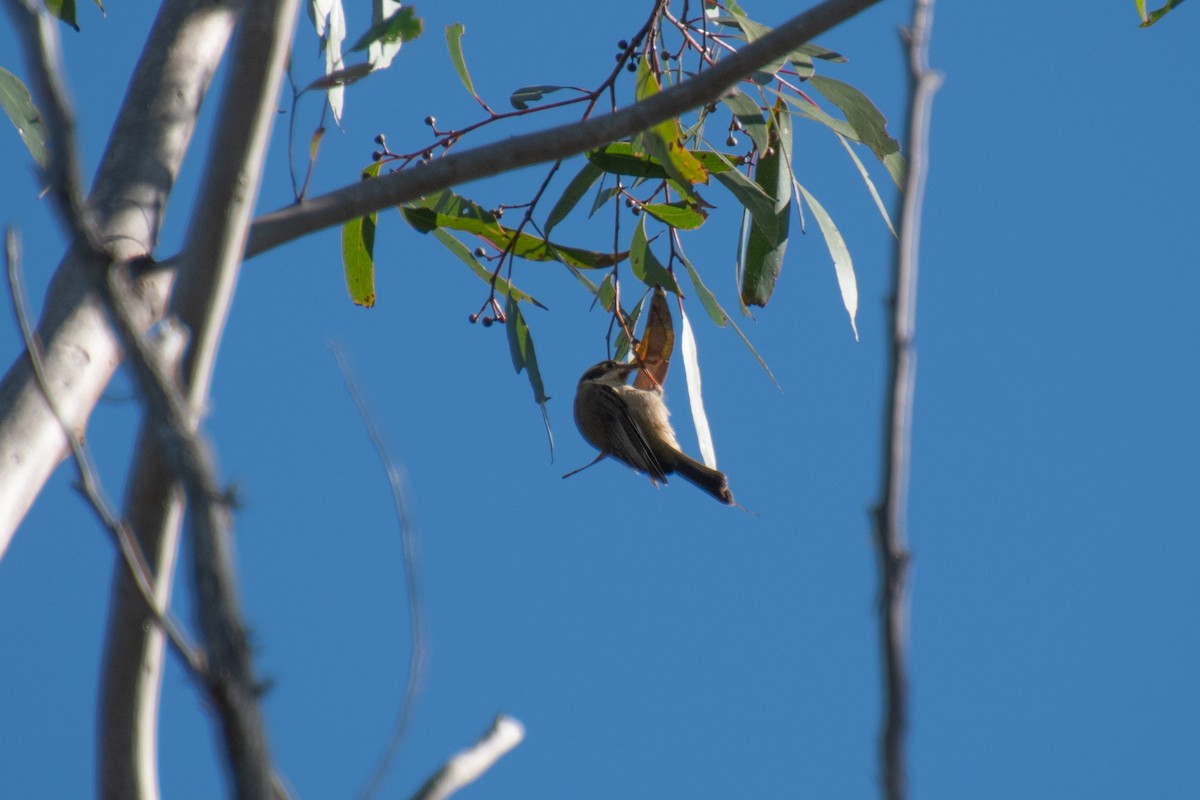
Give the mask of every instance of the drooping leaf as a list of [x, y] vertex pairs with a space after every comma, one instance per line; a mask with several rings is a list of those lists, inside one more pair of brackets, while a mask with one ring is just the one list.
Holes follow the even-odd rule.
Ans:
[[678, 294], [680, 290], [674, 278], [656, 257], [649, 246], [645, 231], [645, 216], [640, 218], [632, 237], [629, 253], [630, 267], [637, 278], [651, 288], [660, 287]]
[[78, 25], [76, 16], [77, 12], [75, 0], [46, 0], [45, 4], [48, 11], [63, 22], [78, 32], [80, 29]]
[[505, 297], [511, 296], [519, 302], [528, 302], [542, 309], [546, 308], [542, 303], [532, 296], [513, 285], [502, 276], [496, 275], [493, 279], [493, 272], [478, 261], [469, 248], [445, 230], [435, 229], [431, 234], [453, 254], [470, 267], [473, 272], [483, 281], [490, 285], [494, 284], [496, 291]]
[[603, 173], [601, 169], [588, 161], [571, 181], [551, 210], [542, 229], [548, 237], [554, 227], [566, 217], [588, 190]]
[[533, 340], [526, 321], [516, 301], [510, 295], [505, 302], [506, 329], [512, 361], [517, 374], [524, 370], [529, 381], [536, 403], [540, 406], [551, 452], [553, 458], [554, 441], [546, 404], [550, 398], [545, 394], [544, 385], [538, 364]]
[[755, 181], [767, 196], [772, 198], [775, 217], [774, 230], [764, 231], [756, 216], [748, 234], [741, 283], [741, 299], [744, 304], [765, 306], [772, 293], [781, 270], [787, 243], [792, 194], [791, 143], [791, 118], [782, 102], [777, 102], [772, 112], [770, 134], [770, 149], [760, 155], [755, 170]]
[[32, 101], [30, 92], [20, 79], [7, 70], [0, 68], [0, 104], [16, 129], [34, 161], [43, 169], [47, 168], [49, 161], [49, 153], [47, 146], [49, 135], [40, 113]]
[[682, 326], [681, 349], [688, 392], [690, 409], [697, 437], [698, 447], [705, 465], [713, 469], [718, 467], [710, 429], [703, 401], [701, 376], [698, 360], [698, 351], [693, 330], [681, 303], [679, 309]]
[[727, 322], [778, 389], [779, 384], [769, 367], [731, 316], [722, 308], [714, 295], [703, 283], [698, 272], [681, 251], [676, 254], [685, 265], [697, 294], [710, 317], [719, 326], [724, 327]]
[[666, 224], [679, 229], [688, 230], [699, 228], [706, 220], [707, 214], [702, 207], [690, 203], [677, 201], [670, 203], [647, 204], [640, 207], [643, 211]]
[[[321, 49], [325, 55], [325, 71], [327, 75], [343, 70], [342, 46], [347, 34], [345, 15], [341, 0], [309, 0], [307, 5], [309, 14], [321, 44]], [[326, 89], [326, 98], [335, 121], [340, 121], [344, 105], [344, 85], [336, 81]]]
[[849, 156], [866, 185], [871, 196], [887, 227], [894, 237], [898, 237], [891, 220], [890, 215], [876, 187], [865, 167], [845, 137], [838, 136], [839, 141]]
[[[367, 48], [367, 59], [373, 70], [380, 70], [388, 68], [401, 48], [404, 41], [403, 36], [394, 38], [382, 37], [369, 44]], [[372, 26], [376, 25], [389, 19], [402, 9], [402, 3], [398, 0], [372, 0]], [[419, 21], [423, 30], [423, 22]]]
[[459, 22], [446, 26], [445, 33], [449, 53], [457, 74], [464, 86], [477, 101], [482, 102], [476, 92], [470, 75], [466, 65], [461, 43], [461, 39], [465, 31], [465, 27]]
[[[342, 225], [342, 255], [346, 285], [351, 298], [355, 304], [366, 307], [372, 307], [375, 302], [373, 250], [376, 226], [376, 214], [351, 219]], [[374, 162], [362, 171], [363, 180], [377, 177], [381, 166], [380, 162]]]
[[[748, 44], [770, 33], [772, 29], [768, 26], [756, 22], [750, 19], [742, 12], [731, 8], [732, 18], [723, 18], [719, 21], [724, 24], [740, 28], [745, 36]], [[764, 66], [750, 76], [754, 83], [765, 84], [774, 79], [775, 75], [788, 62], [788, 56], [786, 55]]]
[[641, 338], [635, 351], [636, 357], [642, 367], [638, 372], [633, 382], [634, 387], [644, 390], [651, 390], [662, 387], [665, 383], [674, 349], [675, 339], [674, 327], [665, 293], [661, 287], [657, 287], [653, 290], [650, 306]]
[[[685, 194], [691, 195], [693, 184], [708, 182], [708, 171], [683, 145], [683, 136], [678, 120], [673, 118], [653, 126], [638, 136], [641, 146], [662, 165], [670, 178], [676, 181]], [[648, 59], [640, 59], [638, 66], [635, 98], [639, 102], [660, 93], [659, 84], [648, 63]]]
[[837, 134], [854, 141], [860, 141], [858, 133], [846, 122], [835, 118], [804, 98], [797, 97], [767, 86], [766, 90], [778, 99], [782, 99], [792, 107], [795, 113], [824, 125]]
[[718, 302], [715, 296], [703, 282], [697, 270], [687, 258], [681, 250], [676, 254], [684, 265], [699, 299], [710, 319], [719, 327], [724, 327], [728, 317]]
[[815, 76], [809, 81], [812, 86], [843, 112], [849, 125], [855, 132], [855, 138], [868, 146], [876, 156], [887, 168], [899, 185], [903, 185], [903, 163], [898, 142], [886, 132], [886, 119], [865, 94], [849, 84], [823, 76]]
[[409, 6], [400, 8], [389, 15], [374, 22], [352, 46], [350, 51], [361, 51], [377, 43], [392, 46], [398, 51], [400, 44], [416, 39], [423, 31], [423, 20], [415, 16], [415, 7]]
[[778, 215], [776, 211], [774, 199], [766, 193], [760, 185], [738, 171], [732, 170], [714, 175], [723, 184], [746, 209], [757, 226], [770, 238], [778, 235]]
[[852, 328], [857, 341], [856, 317], [858, 302], [858, 293], [855, 274], [850, 253], [843, 238], [829, 214], [819, 202], [801, 185], [797, 184], [797, 188], [811, 209], [825, 240], [827, 247], [834, 262], [835, 270], [844, 305], [849, 315]]
[[528, 108], [528, 104], [542, 99], [544, 95], [569, 87], [554, 85], [536, 85], [518, 88], [510, 97], [510, 102], [513, 107], [518, 110], [524, 110]]

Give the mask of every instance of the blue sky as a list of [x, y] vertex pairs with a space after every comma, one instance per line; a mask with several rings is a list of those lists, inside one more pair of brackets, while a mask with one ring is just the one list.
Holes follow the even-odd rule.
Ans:
[[[223, 471], [246, 499], [236, 524], [243, 595], [262, 674], [273, 682], [265, 704], [276, 761], [300, 797], [347, 797], [365, 782], [392, 726], [409, 658], [399, 542], [385, 480], [329, 352], [330, 340], [343, 346], [406, 477], [419, 539], [421, 586], [430, 645], [426, 686], [385, 796], [405, 796], [503, 711], [527, 725], [527, 740], [463, 797], [764, 796], [865, 797], [874, 794], [880, 693], [869, 511], [878, 494], [888, 234], [842, 149], [818, 126], [797, 125], [799, 176], [830, 211], [853, 251], [860, 287], [859, 343], [851, 336], [828, 255], [815, 231], [792, 242], [775, 299], [743, 326], [784, 387], [779, 393], [731, 331], [714, 328], [690, 299], [716, 452], [738, 499], [755, 514], [722, 507], [680, 480], [662, 489], [609, 462], [563, 482], [559, 476], [593, 457], [572, 426], [569, 401], [581, 370], [604, 356], [605, 318], [559, 267], [519, 263], [515, 279], [551, 309], [527, 312], [548, 392], [557, 447], [552, 464], [525, 377], [513, 374], [503, 330], [467, 324], [487, 291], [458, 261], [392, 214], [380, 217], [376, 308], [353, 308], [342, 287], [338, 232], [326, 231], [247, 262], [221, 354], [208, 421]], [[1138, 30], [1132, 3], [940, 4], [930, 60], [947, 80], [935, 100], [921, 277], [910, 534], [912, 550], [912, 796], [933, 798], [1188, 797], [1198, 796], [1200, 555], [1194, 497], [1200, 473], [1200, 356], [1197, 162], [1186, 146], [1200, 123], [1188, 5], [1151, 30]], [[0, 564], [0, 773], [5, 795], [79, 797], [93, 791], [94, 700], [113, 549], [60, 468]], [[382, 130], [395, 149], [424, 142], [426, 114], [450, 127], [479, 119], [451, 69], [441, 30], [459, 20], [477, 88], [497, 108], [523, 84], [596, 84], [647, 8], [629, 0], [593, 7], [536, 1], [514, 9], [494, 3], [417, 6], [427, 30], [390, 68], [349, 91], [343, 132], [326, 136], [314, 184], [318, 193], [354, 180]], [[110, 3], [107, 19], [81, 6], [82, 33], [63, 32], [87, 170], [95, 167], [149, 19]], [[869, 93], [898, 130], [905, 79], [896, 34], [910, 7], [893, 1], [819, 39], [851, 59], [824, 71]], [[165, 797], [211, 797], [223, 787], [203, 702], [174, 663], [165, 677], [161, 769]], [[0, 132], [0, 222], [21, 228], [30, 293], [38, 301], [64, 246], [13, 134]], [[130, 384], [118, 376], [88, 428], [109, 493], [119, 498], [136, 419]], [[734, 306], [732, 200], [711, 191], [718, 207], [688, 252], [727, 308]], [[179, 246], [204, 150], [199, 141], [173, 196], [159, 257]], [[460, 189], [484, 204], [527, 200], [544, 172], [538, 167]], [[284, 116], [279, 119], [259, 204], [264, 212], [289, 203]], [[605, 249], [612, 230], [577, 213], [559, 228], [564, 241]], [[681, 371], [666, 385], [684, 447], [695, 453]], [[320, 67], [306, 20], [297, 43], [297, 73], [312, 78]], [[794, 14], [794, 4], [759, 0], [746, 11], [768, 25]], [[20, 350], [15, 324], [0, 327], [0, 355], [6, 367]], [[19, 71], [13, 34], [3, 29], [0, 64]], [[296, 129], [312, 130], [319, 104], [304, 100]], [[367, 25], [352, 9], [351, 37]], [[182, 588], [174, 604], [189, 619]]]

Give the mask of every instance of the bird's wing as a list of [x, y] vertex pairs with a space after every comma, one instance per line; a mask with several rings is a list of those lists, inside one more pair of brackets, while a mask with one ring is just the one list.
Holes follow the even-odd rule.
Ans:
[[606, 412], [611, 415], [615, 423], [612, 427], [617, 441], [621, 448], [621, 453], [610, 453], [637, 470], [647, 474], [653, 481], [666, 484], [667, 480], [663, 467], [655, 455], [641, 428], [628, 410], [628, 404], [612, 386], [598, 385], [599, 393]]

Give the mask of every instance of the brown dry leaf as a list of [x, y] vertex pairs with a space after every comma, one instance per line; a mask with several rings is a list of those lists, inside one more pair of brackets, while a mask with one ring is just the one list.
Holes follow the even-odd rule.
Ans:
[[637, 388], [647, 390], [662, 386], [665, 382], [675, 341], [675, 334], [672, 319], [664, 291], [661, 287], [657, 287], [652, 298], [642, 337], [634, 353], [644, 369], [639, 370], [633, 384]]

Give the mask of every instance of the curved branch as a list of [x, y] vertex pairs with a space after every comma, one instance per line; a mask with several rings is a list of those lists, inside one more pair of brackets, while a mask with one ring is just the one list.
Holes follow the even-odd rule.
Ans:
[[606, 115], [508, 139], [450, 155], [405, 171], [353, 184], [299, 204], [268, 213], [255, 221], [246, 250], [247, 258], [317, 230], [339, 224], [454, 185], [574, 155], [638, 133], [658, 123], [715, 100], [744, 77], [782, 57], [800, 45], [880, 1], [876, 0], [827, 0], [776, 28], [773, 32], [722, 58], [715, 66], [696, 77], [665, 90], [648, 99]]

